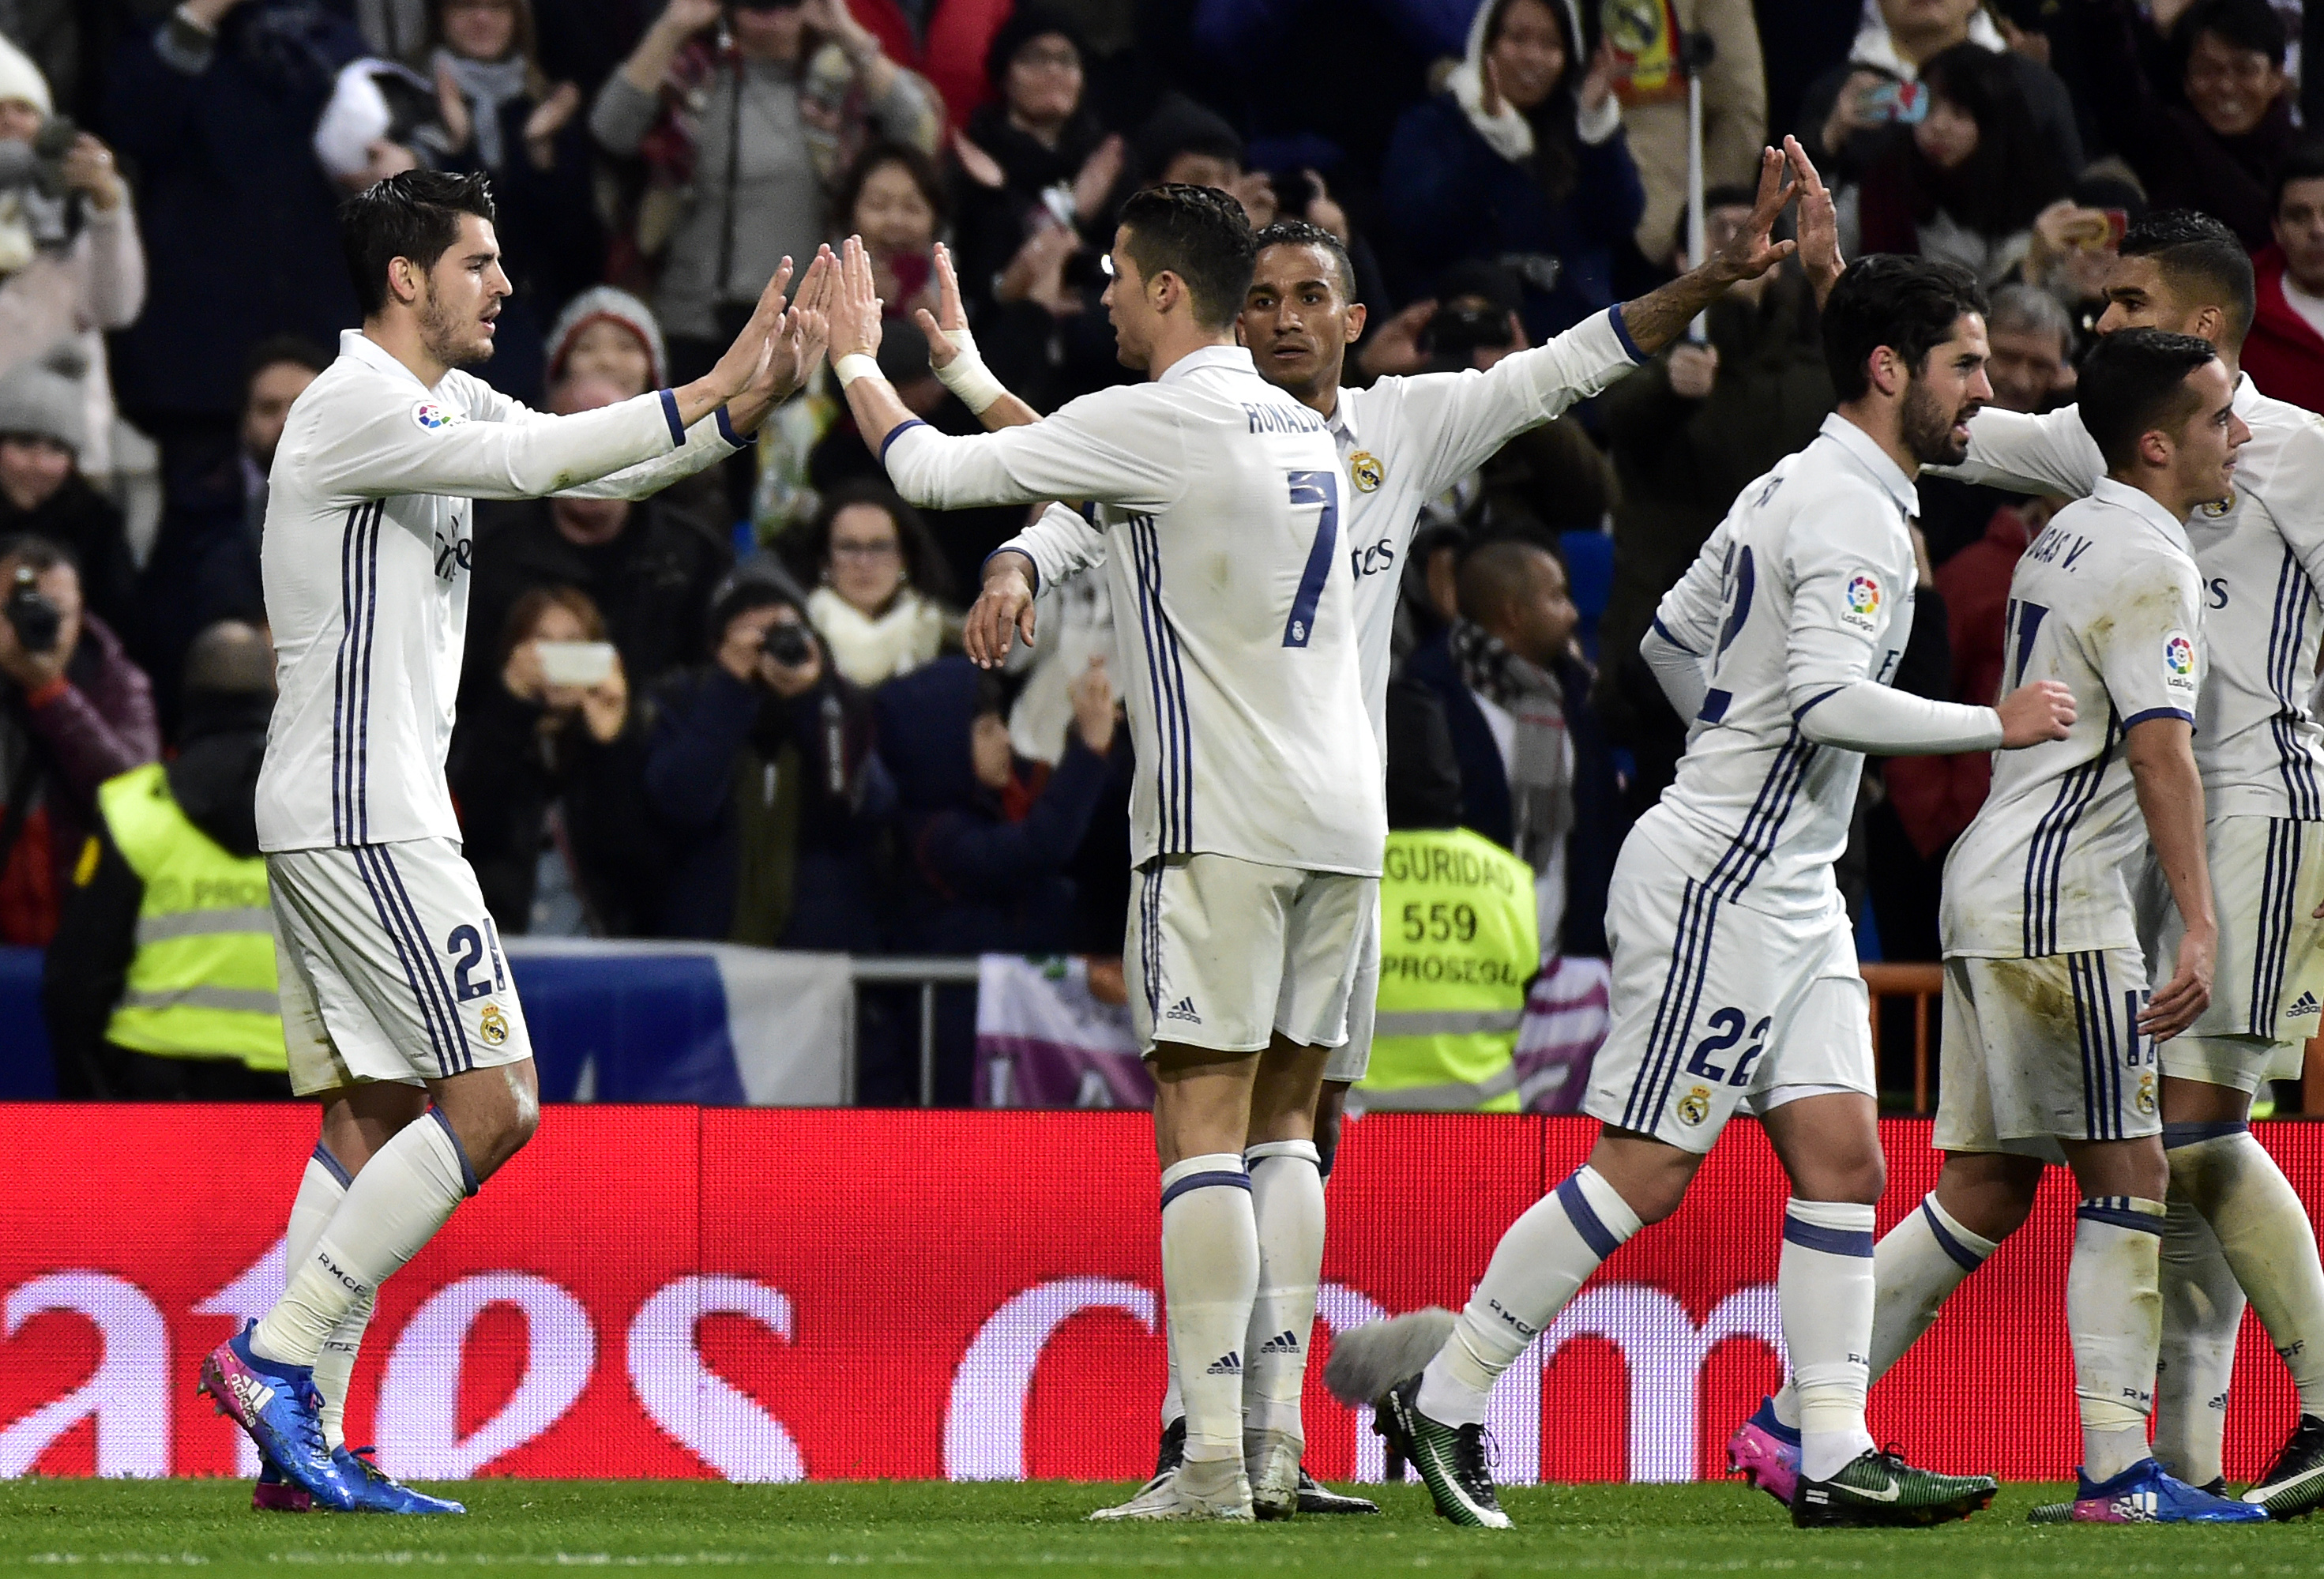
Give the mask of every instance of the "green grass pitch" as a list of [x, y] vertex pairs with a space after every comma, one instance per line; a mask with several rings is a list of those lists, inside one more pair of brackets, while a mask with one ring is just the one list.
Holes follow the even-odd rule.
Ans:
[[1875, 1575], [1966, 1579], [2027, 1574], [2092, 1579], [2190, 1575], [2260, 1579], [2324, 1572], [2324, 1523], [2218, 1528], [2028, 1528], [2026, 1509], [2062, 1495], [2062, 1487], [2013, 1486], [1978, 1519], [1927, 1532], [1798, 1532], [1769, 1501], [1738, 1485], [1541, 1488], [1503, 1492], [1518, 1530], [1499, 1534], [1454, 1529], [1432, 1516], [1417, 1486], [1382, 1488], [1383, 1517], [1302, 1519], [1283, 1527], [1088, 1526], [1083, 1515], [1115, 1497], [1116, 1487], [1065, 1484], [828, 1483], [760, 1488], [699, 1482], [478, 1482], [450, 1489], [471, 1507], [466, 1519], [259, 1515], [248, 1510], [246, 1485], [226, 1481], [105, 1482], [33, 1479], [0, 1483], [0, 1573], [193, 1569], [214, 1574], [503, 1573], [578, 1570], [847, 1571], [949, 1576], [1204, 1573], [1362, 1579], [1413, 1572], [1480, 1579], [1537, 1574]]

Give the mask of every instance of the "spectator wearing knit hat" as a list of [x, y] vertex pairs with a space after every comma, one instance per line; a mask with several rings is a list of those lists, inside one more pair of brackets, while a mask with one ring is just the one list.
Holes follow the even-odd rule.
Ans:
[[669, 383], [668, 356], [660, 327], [650, 306], [637, 297], [614, 286], [599, 285], [582, 291], [567, 301], [546, 337], [547, 376], [551, 386], [568, 377], [599, 377], [621, 388], [626, 399]]
[[131, 196], [108, 148], [86, 132], [74, 136], [57, 164], [46, 170], [32, 144], [53, 115], [49, 85], [29, 58], [0, 38], [0, 372], [73, 344], [88, 372], [82, 382], [87, 456], [92, 471], [109, 471], [113, 401], [104, 369], [104, 333], [125, 328], [136, 320], [146, 299], [145, 261]]
[[136, 575], [119, 510], [91, 485], [77, 466], [88, 434], [83, 384], [42, 363], [25, 363], [0, 376], [0, 537], [31, 533], [66, 549], [78, 566], [82, 595], [88, 608], [118, 629], [129, 629]]

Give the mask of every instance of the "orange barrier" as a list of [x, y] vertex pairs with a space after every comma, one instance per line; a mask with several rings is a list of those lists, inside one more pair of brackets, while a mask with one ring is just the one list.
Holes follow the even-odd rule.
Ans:
[[1941, 995], [1942, 968], [1935, 963], [1864, 963], [1858, 966], [1870, 995], [1872, 1039], [1877, 1059], [1881, 1043], [1882, 1006], [1886, 999], [1909, 996], [1914, 1000], [1914, 1114], [1925, 1114], [1932, 1111], [1929, 1057], [1932, 1020]]

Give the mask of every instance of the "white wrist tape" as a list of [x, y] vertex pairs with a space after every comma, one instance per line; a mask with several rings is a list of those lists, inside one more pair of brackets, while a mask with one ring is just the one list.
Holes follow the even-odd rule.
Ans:
[[841, 356], [834, 365], [834, 370], [843, 388], [860, 378], [869, 376], [883, 376], [875, 357], [860, 353], [853, 353]]
[[948, 365], [935, 370], [939, 381], [974, 414], [981, 415], [1009, 392], [983, 361], [971, 332], [964, 328], [943, 331], [956, 348], [956, 356]]

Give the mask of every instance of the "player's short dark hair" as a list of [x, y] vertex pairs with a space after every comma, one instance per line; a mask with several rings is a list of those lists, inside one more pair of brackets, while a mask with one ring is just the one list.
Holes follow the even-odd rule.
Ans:
[[1858, 258], [1845, 270], [1822, 309], [1821, 332], [1826, 365], [1840, 402], [1861, 400], [1870, 388], [1868, 360], [1884, 345], [1901, 356], [1916, 376], [1924, 367], [1931, 350], [1950, 338], [1961, 316], [1987, 311], [1987, 296], [1973, 273], [1957, 263], [1903, 254], [1873, 254]]
[[2289, 36], [2283, 18], [2267, 0], [2196, 0], [2173, 25], [2171, 37], [2182, 68], [2198, 35], [2209, 32], [2231, 47], [2263, 54], [2280, 69], [2286, 60]]
[[460, 215], [472, 214], [491, 222], [497, 215], [488, 179], [482, 173], [458, 174], [421, 169], [404, 171], [382, 180], [343, 201], [339, 210], [342, 248], [363, 315], [369, 319], [383, 309], [387, 294], [385, 271], [392, 260], [402, 256], [426, 271], [457, 240]]
[[2324, 180], [2324, 138], [2310, 137], [2296, 143], [2288, 152], [2278, 169], [2272, 194], [2270, 215], [2280, 215], [2288, 187], [2297, 181]]
[[2194, 409], [2197, 398], [2185, 383], [2190, 374], [2218, 358], [2215, 347], [2200, 337], [2146, 328], [2131, 328], [2102, 337], [2082, 362], [2076, 394], [2080, 420], [2098, 446], [2110, 470], [2122, 470], [2135, 457], [2140, 439], [2150, 430], [2176, 429]]
[[2255, 313], [2255, 280], [2250, 257], [2234, 232], [2212, 217], [2184, 208], [2154, 212], [2127, 230], [2119, 250], [2121, 256], [2153, 258], [2169, 287], [2178, 295], [2226, 308], [2231, 317], [2226, 343], [2239, 346]]
[[1279, 219], [1258, 232], [1254, 239], [1254, 265], [1258, 254], [1276, 245], [1310, 247], [1323, 252], [1333, 260], [1340, 276], [1340, 287], [1343, 297], [1351, 303], [1358, 299], [1355, 273], [1347, 246], [1333, 231], [1303, 219]]
[[1166, 183], [1133, 194], [1122, 209], [1119, 222], [1130, 234], [1124, 247], [1147, 280], [1165, 272], [1176, 273], [1189, 290], [1195, 320], [1204, 328], [1218, 330], [1231, 326], [1241, 307], [1255, 269], [1257, 245], [1244, 208], [1233, 196], [1212, 188]]

